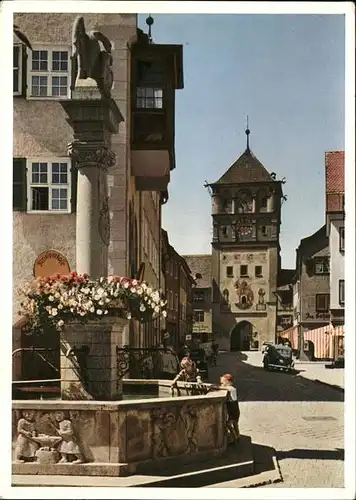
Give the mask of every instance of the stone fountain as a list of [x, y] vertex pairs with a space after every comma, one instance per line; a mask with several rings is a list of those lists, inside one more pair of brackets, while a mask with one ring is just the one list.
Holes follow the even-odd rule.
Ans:
[[[129, 381], [142, 387], [154, 384], [158, 395], [149, 399], [122, 400], [122, 377], [118, 366], [116, 348], [127, 343], [128, 320], [110, 318], [85, 324], [73, 323], [66, 328], [61, 337], [61, 400], [40, 400], [13, 401], [13, 474], [24, 475], [120, 476], [166, 469], [168, 464], [174, 468], [178, 464], [207, 459], [225, 452], [227, 445], [225, 431], [225, 392], [221, 391], [192, 396], [171, 397], [169, 381], [155, 380]], [[112, 59], [110, 42], [102, 33], [86, 34], [83, 17], [77, 17], [73, 29], [74, 60], [73, 98], [61, 102], [73, 130], [74, 138], [69, 147], [69, 153], [78, 171], [77, 197], [76, 250], [77, 272], [96, 278], [107, 274], [105, 255], [110, 237], [110, 223], [107, 202], [106, 170], [115, 164], [115, 155], [111, 149], [111, 135], [118, 132], [118, 127], [123, 118], [110, 92], [112, 85]], [[86, 349], [86, 373], [90, 375], [85, 379], [77, 353]], [[104, 50], [100, 49], [99, 41], [103, 44]]]

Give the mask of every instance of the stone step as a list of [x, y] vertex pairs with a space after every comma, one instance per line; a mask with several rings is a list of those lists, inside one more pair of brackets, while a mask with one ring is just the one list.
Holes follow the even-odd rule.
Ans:
[[12, 475], [12, 486], [37, 486], [102, 487], [201, 487], [220, 482], [228, 481], [252, 475], [254, 471], [253, 448], [250, 436], [241, 436], [239, 444], [229, 446], [225, 455], [211, 460], [183, 465], [178, 470], [176, 466], [174, 471], [167, 469], [163, 472], [155, 472], [151, 475], [134, 475], [126, 477], [118, 477], [59, 475]]

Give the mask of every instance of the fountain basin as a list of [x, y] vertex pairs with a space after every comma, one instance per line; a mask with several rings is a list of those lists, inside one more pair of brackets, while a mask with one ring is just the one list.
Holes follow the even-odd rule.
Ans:
[[63, 418], [74, 434], [73, 441], [79, 448], [85, 463], [75, 463], [75, 448], [68, 448], [73, 451], [73, 461], [69, 452], [69, 462], [43, 464], [33, 461], [22, 463], [13, 463], [12, 474], [30, 474], [123, 476], [138, 473], [144, 474], [174, 467], [183, 462], [211, 459], [212, 455], [222, 455], [226, 449], [225, 423], [226, 417], [224, 402], [226, 397], [226, 391], [211, 392], [205, 395], [191, 396], [185, 395], [185, 384], [178, 384], [181, 390], [181, 397], [170, 397], [170, 381], [156, 380], [126, 380], [123, 384], [131, 387], [131, 392], [150, 386], [148, 393], [154, 386], [158, 396], [147, 399], [133, 399], [110, 402], [94, 401], [51, 400], [47, 401], [29, 400], [13, 401], [13, 445], [14, 451], [18, 440], [17, 424], [27, 411], [33, 411], [33, 424], [37, 433], [55, 436], [56, 416], [59, 412], [63, 412]]

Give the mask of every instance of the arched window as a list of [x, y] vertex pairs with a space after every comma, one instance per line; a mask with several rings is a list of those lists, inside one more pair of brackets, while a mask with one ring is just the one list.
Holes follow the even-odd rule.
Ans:
[[238, 192], [236, 197], [235, 200], [235, 213], [244, 213], [251, 212], [252, 210], [252, 195], [250, 191], [248, 190], [243, 190]]
[[258, 196], [258, 210], [261, 212], [266, 212], [268, 208], [268, 194], [266, 190], [264, 189], [263, 189], [259, 191]]

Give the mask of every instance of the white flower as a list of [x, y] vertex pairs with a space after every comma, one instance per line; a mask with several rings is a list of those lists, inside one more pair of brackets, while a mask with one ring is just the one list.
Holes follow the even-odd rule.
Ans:
[[135, 286], [139, 283], [138, 282], [135, 278], [133, 281], [132, 279], [132, 285]]
[[102, 315], [103, 313], [104, 312], [100, 309], [97, 310], [97, 315]]
[[51, 315], [54, 316], [56, 316], [58, 313], [57, 309], [55, 308], [54, 307], [51, 311]]
[[64, 321], [63, 320], [59, 320], [57, 324], [59, 326], [57, 327], [62, 327], [64, 323]]
[[63, 305], [62, 304], [58, 304], [58, 309], [63, 309]]
[[96, 312], [95, 311], [95, 309], [92, 305], [92, 307], [90, 307], [89, 311], [92, 313]]
[[108, 314], [108, 310], [104, 310], [104, 315]]
[[140, 311], [142, 312], [146, 311], [146, 306], [145, 308], [144, 304], [141, 304], [140, 307]]
[[131, 312], [127, 313], [127, 319], [129, 319], [129, 321], [132, 317], [131, 313], [129, 313]]
[[137, 293], [138, 295], [142, 295], [143, 291], [142, 287], [138, 287], [137, 289]]
[[60, 295], [57, 291], [54, 296], [56, 298], [60, 298]]
[[127, 282], [125, 282], [123, 286], [124, 286], [125, 290], [126, 289], [129, 287], [129, 283]]
[[155, 313], [159, 313], [160, 309], [157, 305], [156, 307], [155, 305], [154, 310]]
[[162, 311], [162, 315], [164, 318], [167, 317], [167, 312], [166, 311]]
[[99, 300], [98, 304], [101, 306], [105, 305], [104, 304], [104, 301], [103, 300]]
[[148, 287], [146, 291], [146, 293], [149, 297], [152, 293], [152, 288]]
[[136, 293], [136, 288], [134, 287], [132, 288], [131, 289], [131, 293]]
[[54, 302], [54, 298], [51, 294], [48, 298], [48, 300], [52, 302], [53, 300]]
[[109, 303], [110, 301], [109, 297], [108, 299], [107, 297], [105, 300], [106, 303]]

